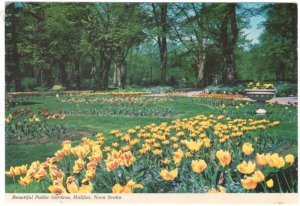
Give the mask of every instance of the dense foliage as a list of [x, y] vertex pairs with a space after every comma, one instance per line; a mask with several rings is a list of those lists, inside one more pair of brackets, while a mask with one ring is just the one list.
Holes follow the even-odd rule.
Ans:
[[[67, 89], [93, 89], [124, 88], [131, 85], [165, 85], [183, 87], [202, 87], [216, 83], [231, 84], [243, 80], [252, 80], [259, 81], [270, 80], [295, 82], [297, 75], [297, 9], [296, 4], [271, 4], [190, 3], [60, 3], [7, 3], [5, 19], [6, 25], [5, 41], [6, 47], [6, 91], [36, 90], [40, 91], [49, 89], [56, 85], [61, 85]], [[261, 23], [262, 33], [258, 43], [251, 45], [246, 39], [245, 29], [250, 27], [249, 19], [254, 16], [261, 17], [265, 20]]]

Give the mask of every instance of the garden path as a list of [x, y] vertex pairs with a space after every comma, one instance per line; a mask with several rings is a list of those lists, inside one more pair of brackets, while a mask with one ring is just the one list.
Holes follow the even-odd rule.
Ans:
[[[271, 100], [270, 101], [270, 102], [275, 103], [281, 104], [282, 105], [286, 105], [291, 104], [296, 105], [298, 102], [298, 97], [276, 97]], [[178, 95], [181, 96], [192, 97], [197, 95], [203, 93], [203, 91], [191, 91], [187, 92], [179, 92]], [[169, 93], [159, 93], [161, 94], [156, 94], [146, 95], [149, 96], [157, 96], [155, 97], [163, 96], [167, 96], [171, 94]], [[251, 100], [248, 98], [243, 98], [243, 100]]]

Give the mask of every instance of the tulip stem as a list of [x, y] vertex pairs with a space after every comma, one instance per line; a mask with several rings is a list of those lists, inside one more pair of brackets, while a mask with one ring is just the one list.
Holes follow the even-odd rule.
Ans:
[[263, 186], [264, 192], [268, 192], [268, 191], [265, 185], [265, 182], [262, 182], [261, 185]]
[[289, 185], [285, 175], [283, 171], [281, 171], [285, 180], [286, 183], [288, 187], [290, 192], [292, 192], [292, 191]]
[[42, 194], [43, 190], [42, 185], [40, 180], [39, 184], [40, 188], [40, 191]]
[[[291, 167], [289, 167], [289, 171], [292, 184], [292, 188], [294, 185], [294, 183], [291, 170]], [[294, 193], [294, 190], [293, 191]]]
[[[13, 180], [15, 186], [16, 182], [15, 177], [13, 175]], [[16, 186], [15, 189], [15, 193], [17, 193], [18, 192]]]
[[275, 171], [275, 175], [279, 186], [280, 192], [283, 193], [280, 182], [278, 176], [277, 171]]

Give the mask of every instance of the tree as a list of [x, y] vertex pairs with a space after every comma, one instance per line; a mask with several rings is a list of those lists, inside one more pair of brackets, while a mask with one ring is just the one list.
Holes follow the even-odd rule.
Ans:
[[28, 3], [24, 8], [24, 13], [32, 18], [24, 24], [24, 28], [27, 33], [26, 37], [20, 41], [20, 48], [24, 56], [28, 56], [33, 59], [33, 64], [36, 71], [37, 83], [41, 86], [51, 86], [54, 82], [52, 78], [53, 74], [57, 77], [55, 81], [60, 81], [62, 85], [68, 88], [70, 87], [70, 76], [72, 69], [68, 72], [67, 69], [67, 65], [74, 61], [74, 68], [77, 74], [77, 88], [80, 87], [78, 79], [80, 75], [79, 67], [80, 63], [80, 57], [83, 52], [81, 43], [83, 36], [83, 31], [81, 28], [81, 19], [84, 19], [86, 15], [84, 6], [81, 4], [42, 4]]
[[133, 46], [137, 45], [143, 41], [145, 37], [143, 30], [143, 22], [142, 20], [144, 15], [139, 8], [137, 4], [128, 3], [130, 4], [114, 4], [115, 21], [114, 26], [115, 24], [116, 29], [114, 33], [116, 36], [115, 40], [116, 50], [116, 56], [115, 60], [116, 66], [116, 71], [115, 69], [117, 80], [117, 84], [118, 88], [123, 89], [125, 88], [127, 72], [127, 64], [126, 57], [129, 51]]
[[167, 21], [168, 5], [167, 3], [163, 3], [157, 4], [152, 3], [151, 5], [152, 7], [153, 17], [157, 31], [157, 38], [156, 40], [158, 44], [160, 57], [160, 79], [161, 85], [165, 85], [166, 84], [167, 64], [168, 51], [167, 46], [167, 38], [168, 26]]
[[6, 56], [5, 54], [6, 60], [6, 87], [9, 91], [9, 86], [11, 81], [14, 81], [15, 90], [17, 91], [21, 91], [22, 89], [21, 81], [20, 60], [20, 54], [17, 46], [19, 39], [19, 31], [21, 10], [20, 3], [18, 7], [17, 3], [12, 2], [14, 3], [9, 3], [6, 5], [5, 26], [6, 33], [5, 34]]
[[[130, 48], [143, 40], [145, 34], [142, 32], [143, 26], [143, 15], [139, 9], [138, 4], [126, 3], [120, 4], [95, 4], [87, 22], [85, 22], [86, 28], [91, 44], [98, 46], [99, 54], [98, 84], [98, 89], [108, 89], [108, 83], [110, 70], [113, 63], [116, 64], [114, 73], [117, 80], [117, 86], [120, 88], [125, 88], [127, 69], [126, 56]], [[96, 63], [96, 60], [92, 60]]]
[[208, 38], [206, 24], [206, 5], [197, 3], [184, 4], [174, 4], [172, 12], [174, 15], [169, 17], [172, 26], [173, 32], [179, 41], [188, 51], [193, 57], [196, 63], [197, 71], [197, 87], [204, 87], [204, 72], [206, 56], [206, 50], [209, 39]]
[[224, 59], [225, 65], [224, 77], [225, 83], [229, 84], [233, 84], [237, 82], [237, 78], [235, 61], [235, 57], [234, 50], [236, 45], [238, 34], [238, 30], [236, 16], [236, 5], [238, 4], [231, 3], [229, 4], [225, 4], [222, 9], [223, 10], [220, 10], [224, 12], [224, 16], [223, 20], [221, 24], [220, 33], [220, 45], [222, 54]]
[[261, 37], [262, 49], [266, 55], [266, 61], [270, 62], [269, 64], [270, 68], [269, 69], [274, 71], [278, 80], [284, 80], [297, 81], [297, 75], [295, 75], [297, 72], [297, 4], [268, 4], [261, 10], [266, 13], [267, 20], [262, 24], [265, 28], [264, 32]]

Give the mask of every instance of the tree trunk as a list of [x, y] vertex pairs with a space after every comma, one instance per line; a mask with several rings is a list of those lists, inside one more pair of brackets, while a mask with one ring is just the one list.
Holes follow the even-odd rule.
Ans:
[[224, 82], [227, 84], [233, 84], [237, 82], [237, 78], [235, 60], [234, 49], [236, 44], [238, 32], [237, 24], [236, 19], [236, 4], [234, 3], [230, 3], [229, 5], [228, 3], [225, 12], [225, 16], [222, 23], [221, 27], [220, 36], [220, 41], [221, 49], [225, 65], [224, 77]]
[[159, 46], [160, 48], [160, 69], [161, 85], [166, 85], [166, 81], [167, 65], [167, 37], [166, 39], [167, 31], [167, 5], [168, 4], [164, 3], [162, 4], [161, 5], [161, 25], [162, 33], [161, 42]]
[[120, 60], [118, 63], [117, 69], [118, 71], [118, 77], [117, 75], [118, 83], [118, 88], [121, 89], [125, 89], [126, 79], [126, 61], [124, 60]]
[[81, 85], [80, 72], [80, 59], [78, 56], [75, 61], [75, 74], [76, 78], [75, 76], [76, 82], [76, 89], [79, 90], [81, 89]]
[[44, 77], [43, 79], [44, 75], [44, 71], [42, 70], [41, 69], [40, 75], [41, 83], [41, 87], [44, 87]]
[[110, 59], [106, 59], [105, 62], [104, 67], [105, 65], [103, 72], [102, 83], [103, 81], [103, 87], [101, 87], [105, 90], [109, 89], [108, 88], [109, 73], [111, 66], [111, 61]]
[[96, 60], [94, 55], [91, 55], [92, 65], [92, 66], [89, 79], [88, 87], [91, 88], [91, 80], [94, 78], [96, 84], [97, 80], [96, 82]]
[[12, 72], [15, 85], [15, 90], [18, 91], [22, 91], [21, 78], [20, 65], [19, 67], [20, 61], [20, 56], [18, 52], [17, 45], [17, 40], [16, 23], [16, 9], [15, 4], [17, 3], [12, 3], [12, 10], [11, 19], [12, 35], [13, 51], [13, 55], [14, 67], [13, 72]]
[[117, 67], [114, 68], [113, 79], [113, 86], [115, 89], [118, 85], [118, 71]]
[[162, 38], [162, 42], [160, 50], [160, 73], [161, 85], [166, 85], [166, 81], [167, 65], [167, 47], [166, 38]]
[[166, 39], [168, 27], [167, 22], [167, 11], [168, 5], [167, 3], [163, 3], [159, 4], [160, 8], [160, 14], [157, 10], [156, 6], [153, 2], [151, 5], [152, 5], [153, 13], [156, 26], [160, 30], [162, 31], [157, 34], [157, 42], [159, 47], [160, 57], [160, 84], [165, 86], [166, 82], [167, 64], [167, 37]]
[[52, 70], [50, 69], [49, 68], [48, 73], [46, 78], [47, 80], [47, 87], [50, 87], [54, 85], [52, 85], [53, 83], [52, 74]]
[[69, 86], [68, 77], [67, 75], [65, 63], [61, 61], [59, 65], [59, 66], [61, 81], [62, 86], [66, 87], [67, 89]]
[[224, 55], [224, 61], [226, 65], [225, 76], [225, 82], [230, 85], [231, 84], [235, 83], [237, 80], [237, 76], [236, 72], [235, 61], [234, 52], [232, 51], [222, 54]]
[[109, 56], [107, 59], [107, 57], [103, 51], [100, 51], [100, 67], [98, 73], [98, 82], [97, 87], [98, 89], [102, 89], [107, 90], [108, 88], [109, 73], [111, 66], [111, 61]]
[[105, 76], [104, 78], [106, 67], [105, 69], [106, 64], [106, 60], [104, 51], [100, 50], [99, 56], [100, 60], [100, 63], [98, 72], [97, 89], [104, 89], [104, 82]]
[[206, 56], [206, 46], [204, 40], [203, 42], [198, 44], [198, 53], [196, 57], [195, 57], [197, 65], [197, 86], [201, 88], [204, 87], [204, 72]]
[[36, 84], [39, 86], [41, 86], [40, 72], [40, 69], [36, 68], [35, 67], [35, 72]]
[[205, 52], [201, 52], [198, 56], [196, 60], [197, 62], [197, 86], [201, 88], [204, 87], [204, 68], [205, 64], [206, 54]]

